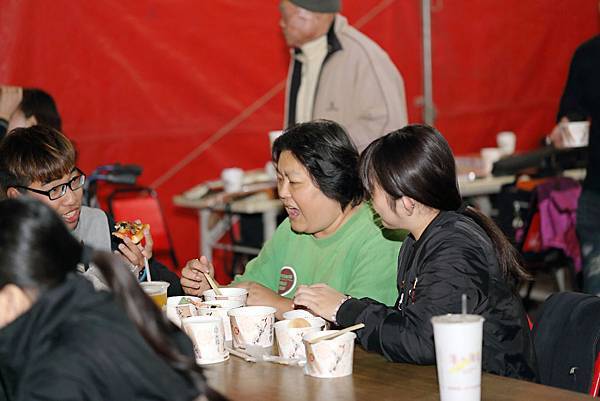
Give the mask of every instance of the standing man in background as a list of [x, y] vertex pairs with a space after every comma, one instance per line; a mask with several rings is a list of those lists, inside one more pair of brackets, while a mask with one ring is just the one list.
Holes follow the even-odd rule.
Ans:
[[[561, 100], [557, 118], [559, 122], [555, 127], [550, 137], [553, 144], [558, 148], [564, 147], [564, 139], [571, 135], [568, 129], [568, 122], [591, 120], [588, 150], [588, 163], [586, 177], [583, 183], [581, 195], [578, 204], [576, 228], [580, 243], [583, 262], [583, 288], [585, 292], [600, 296], [600, 118], [600, 34], [579, 45], [571, 61], [568, 79]], [[598, 5], [600, 11], [600, 1]]]
[[285, 127], [317, 119], [327, 119], [335, 121], [345, 127], [360, 152], [372, 141], [390, 131], [398, 129], [407, 124], [406, 100], [402, 77], [385, 51], [369, 38], [348, 24], [347, 19], [339, 14], [341, 0], [282, 0], [280, 4], [281, 19], [280, 25], [287, 44], [292, 51], [286, 91], [285, 118]]

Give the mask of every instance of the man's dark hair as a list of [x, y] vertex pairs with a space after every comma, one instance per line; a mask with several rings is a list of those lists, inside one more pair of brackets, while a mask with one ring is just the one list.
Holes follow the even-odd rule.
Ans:
[[359, 153], [346, 132], [340, 125], [332, 121], [324, 120], [318, 120], [310, 122], [299, 124], [289, 128], [273, 143], [272, 156], [273, 161], [277, 163], [282, 152], [290, 151], [293, 155], [308, 171], [315, 185], [329, 198], [337, 201], [343, 210], [347, 205], [357, 206], [363, 199], [364, 194], [358, 174], [358, 163]]
[[76, 152], [71, 142], [61, 132], [46, 126], [36, 125], [28, 128], [16, 128], [0, 142], [0, 199], [5, 198], [7, 189], [12, 186], [29, 186], [33, 181], [49, 182], [60, 178], [69, 173], [75, 168]]

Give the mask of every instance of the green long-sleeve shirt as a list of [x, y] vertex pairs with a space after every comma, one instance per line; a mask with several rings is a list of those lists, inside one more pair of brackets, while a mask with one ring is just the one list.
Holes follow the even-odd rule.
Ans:
[[398, 237], [397, 232], [385, 232], [374, 222], [374, 214], [368, 204], [363, 204], [335, 233], [325, 238], [316, 238], [312, 235], [295, 233], [291, 228], [289, 218], [280, 224], [273, 236], [264, 246], [258, 256], [247, 264], [245, 274], [236, 277], [234, 282], [251, 281], [257, 282], [286, 297], [292, 298], [299, 284], [325, 283], [339, 291], [357, 298], [367, 297], [375, 299], [387, 305], [393, 305], [398, 297], [396, 284], [397, 276], [397, 258], [402, 241], [387, 239], [392, 236]]

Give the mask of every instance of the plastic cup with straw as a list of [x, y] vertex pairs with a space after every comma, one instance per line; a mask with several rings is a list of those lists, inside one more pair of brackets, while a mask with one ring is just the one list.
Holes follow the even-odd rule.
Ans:
[[436, 360], [441, 401], [479, 401], [481, 393], [481, 363], [483, 324], [484, 320], [481, 316], [467, 313], [467, 294], [461, 294], [461, 313], [436, 316], [431, 319], [433, 325]]

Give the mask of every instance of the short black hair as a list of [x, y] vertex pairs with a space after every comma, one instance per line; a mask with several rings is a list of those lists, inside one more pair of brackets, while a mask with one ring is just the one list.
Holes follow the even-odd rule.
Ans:
[[33, 115], [37, 120], [37, 124], [47, 126], [62, 132], [62, 122], [55, 102], [51, 95], [41, 89], [33, 88], [25, 88], [23, 91], [23, 97], [19, 107], [27, 119]]
[[359, 153], [342, 126], [333, 121], [325, 120], [316, 120], [295, 125], [287, 129], [273, 144], [272, 155], [273, 162], [277, 163], [282, 151], [290, 151], [294, 156], [308, 171], [315, 185], [329, 198], [337, 201], [343, 210], [348, 204], [355, 206], [361, 203], [364, 198], [364, 192], [358, 174], [358, 165]]

